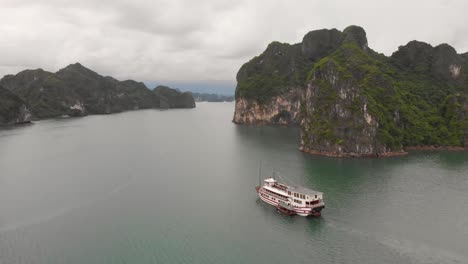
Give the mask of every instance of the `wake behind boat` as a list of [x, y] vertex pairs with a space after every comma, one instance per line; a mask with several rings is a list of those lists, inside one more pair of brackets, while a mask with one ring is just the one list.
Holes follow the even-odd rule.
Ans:
[[321, 211], [325, 206], [323, 199], [323, 193], [302, 187], [289, 186], [285, 184], [280, 183], [275, 179], [270, 177], [264, 180], [262, 186], [258, 186], [255, 188], [260, 199], [265, 202], [276, 207], [281, 212], [288, 215], [293, 215], [297, 214], [303, 216], [321, 216]]

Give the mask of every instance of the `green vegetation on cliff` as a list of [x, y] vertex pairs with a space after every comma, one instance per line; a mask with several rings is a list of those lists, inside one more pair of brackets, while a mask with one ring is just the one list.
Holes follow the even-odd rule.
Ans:
[[7, 89], [1, 86], [0, 87], [0, 126], [7, 125], [29, 122], [31, 118], [30, 113], [25, 104], [23, 100], [16, 95], [11, 92]]
[[288, 87], [298, 87], [303, 85], [308, 69], [312, 64], [309, 60], [302, 56], [301, 45], [297, 44], [292, 45], [278, 42], [272, 42], [267, 48], [263, 54], [254, 58], [248, 63], [244, 64], [237, 74], [238, 84], [236, 91], [236, 98], [254, 98], [260, 102], [263, 103], [272, 97], [280, 94], [285, 91]]
[[41, 69], [31, 70], [25, 70], [15, 75], [7, 75], [0, 79], [0, 84], [21, 99], [31, 111], [33, 118], [38, 119], [62, 116], [80, 116], [90, 114], [107, 114], [136, 109], [161, 108], [161, 103], [166, 103], [162, 108], [190, 108], [195, 107], [192, 94], [178, 92], [173, 89], [164, 95], [156, 93], [148, 89], [143, 83], [130, 80], [120, 81], [108, 76], [102, 76], [76, 62], [54, 73], [45, 71]]
[[405, 146], [425, 146], [429, 145], [450, 146], [468, 146], [468, 59], [466, 54], [460, 55], [446, 43], [435, 47], [425, 43], [413, 41], [401, 47], [390, 58], [375, 52], [368, 47], [365, 31], [361, 27], [352, 26], [341, 32], [334, 30], [320, 30], [311, 32], [304, 37], [303, 43], [293, 45], [272, 43], [263, 54], [242, 66], [237, 76], [238, 82], [235, 98], [245, 98], [256, 101], [266, 106], [270, 103], [269, 98], [283, 93], [292, 87], [302, 87], [301, 114], [303, 121], [301, 126], [303, 147], [315, 151], [372, 154], [401, 150]]

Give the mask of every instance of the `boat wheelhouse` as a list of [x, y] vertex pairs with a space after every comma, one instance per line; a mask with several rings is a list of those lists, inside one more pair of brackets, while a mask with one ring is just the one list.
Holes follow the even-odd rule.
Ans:
[[321, 216], [321, 211], [325, 206], [323, 200], [323, 193], [299, 186], [290, 186], [280, 183], [274, 178], [268, 178], [263, 181], [263, 185], [256, 187], [256, 190], [261, 200], [276, 207], [280, 211], [286, 214], [291, 215], [297, 214], [303, 216]]

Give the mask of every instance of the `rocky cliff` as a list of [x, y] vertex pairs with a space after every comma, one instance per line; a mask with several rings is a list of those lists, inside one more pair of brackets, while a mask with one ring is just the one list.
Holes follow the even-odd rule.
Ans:
[[[7, 75], [0, 80], [1, 85], [20, 98], [31, 111], [33, 118], [38, 119], [62, 116], [81, 116], [89, 114], [107, 114], [136, 109], [161, 108], [161, 101], [167, 100], [167, 97], [163, 97], [149, 90], [143, 83], [130, 80], [120, 81], [110, 77], [102, 76], [76, 62], [54, 73], [45, 71], [41, 69], [23, 71], [15, 75]], [[176, 108], [183, 107], [195, 107], [190, 101], [190, 93], [183, 96], [186, 101], [170, 104], [162, 107]]]
[[305, 69], [311, 66], [310, 60], [304, 57], [301, 44], [296, 44], [292, 45], [278, 42], [272, 42], [263, 53], [242, 66], [237, 75], [238, 84], [235, 92], [236, 104], [235, 112], [233, 121], [236, 123], [253, 124], [270, 124], [293, 125], [299, 123], [298, 115], [299, 113], [299, 99], [301, 96], [303, 82], [307, 73]]
[[300, 121], [299, 115], [300, 105], [300, 99], [302, 95], [302, 88], [296, 87], [287, 87], [289, 89], [282, 94], [273, 96], [265, 103], [255, 99], [246, 97], [240, 97], [236, 99], [235, 106], [235, 110], [233, 122], [241, 124], [258, 125], [267, 125], [271, 124], [276, 125], [297, 125]]
[[388, 57], [369, 49], [365, 30], [357, 26], [350, 26], [342, 32], [335, 29], [312, 31], [305, 35], [302, 42], [292, 45], [275, 42], [269, 45], [263, 53], [242, 66], [237, 76], [236, 107], [233, 122], [243, 124], [300, 124], [302, 151], [335, 156], [373, 156], [403, 154], [405, 146], [466, 146], [468, 131], [467, 99], [468, 75], [468, 59], [466, 55], [460, 55], [446, 43], [435, 47], [422, 42], [412, 41]]
[[16, 95], [12, 93], [4, 87], [0, 86], [0, 126], [17, 124], [26, 123], [31, 121], [31, 114], [29, 110], [23, 100]]
[[367, 40], [364, 33], [359, 27], [352, 26], [342, 32], [335, 29], [329, 30], [324, 29], [312, 31], [305, 35], [302, 42], [291, 45], [286, 43], [272, 42], [263, 53], [242, 66], [237, 75], [238, 84], [236, 88], [236, 107], [233, 121], [237, 123], [254, 124], [271, 124], [292, 125], [299, 124], [300, 120], [299, 115], [300, 100], [308, 73], [313, 66], [319, 59], [333, 51], [345, 41], [354, 41], [362, 48], [367, 48]]

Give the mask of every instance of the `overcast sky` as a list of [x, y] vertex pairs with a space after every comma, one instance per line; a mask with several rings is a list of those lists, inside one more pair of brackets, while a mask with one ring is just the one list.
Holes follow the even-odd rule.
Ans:
[[367, 33], [370, 48], [389, 55], [401, 45], [415, 39], [434, 44], [447, 43], [455, 47], [459, 53], [468, 51], [468, 0], [426, 0], [420, 1], [402, 0], [387, 0], [383, 1], [369, 0], [354, 1], [346, 0], [240, 0], [236, 1], [180, 0], [161, 1], [157, 0], [71, 0], [0, 0], [0, 75], [14, 73], [27, 68], [41, 68], [51, 71], [55, 71], [71, 63], [79, 62], [103, 75], [110, 75], [120, 79], [134, 79], [140, 81], [202, 82], [211, 81], [233, 82], [238, 69], [242, 64], [263, 51], [268, 43], [274, 40], [292, 43], [300, 42], [304, 34], [311, 30], [323, 28], [336, 28], [342, 31], [347, 25], [355, 24], [364, 27]]

